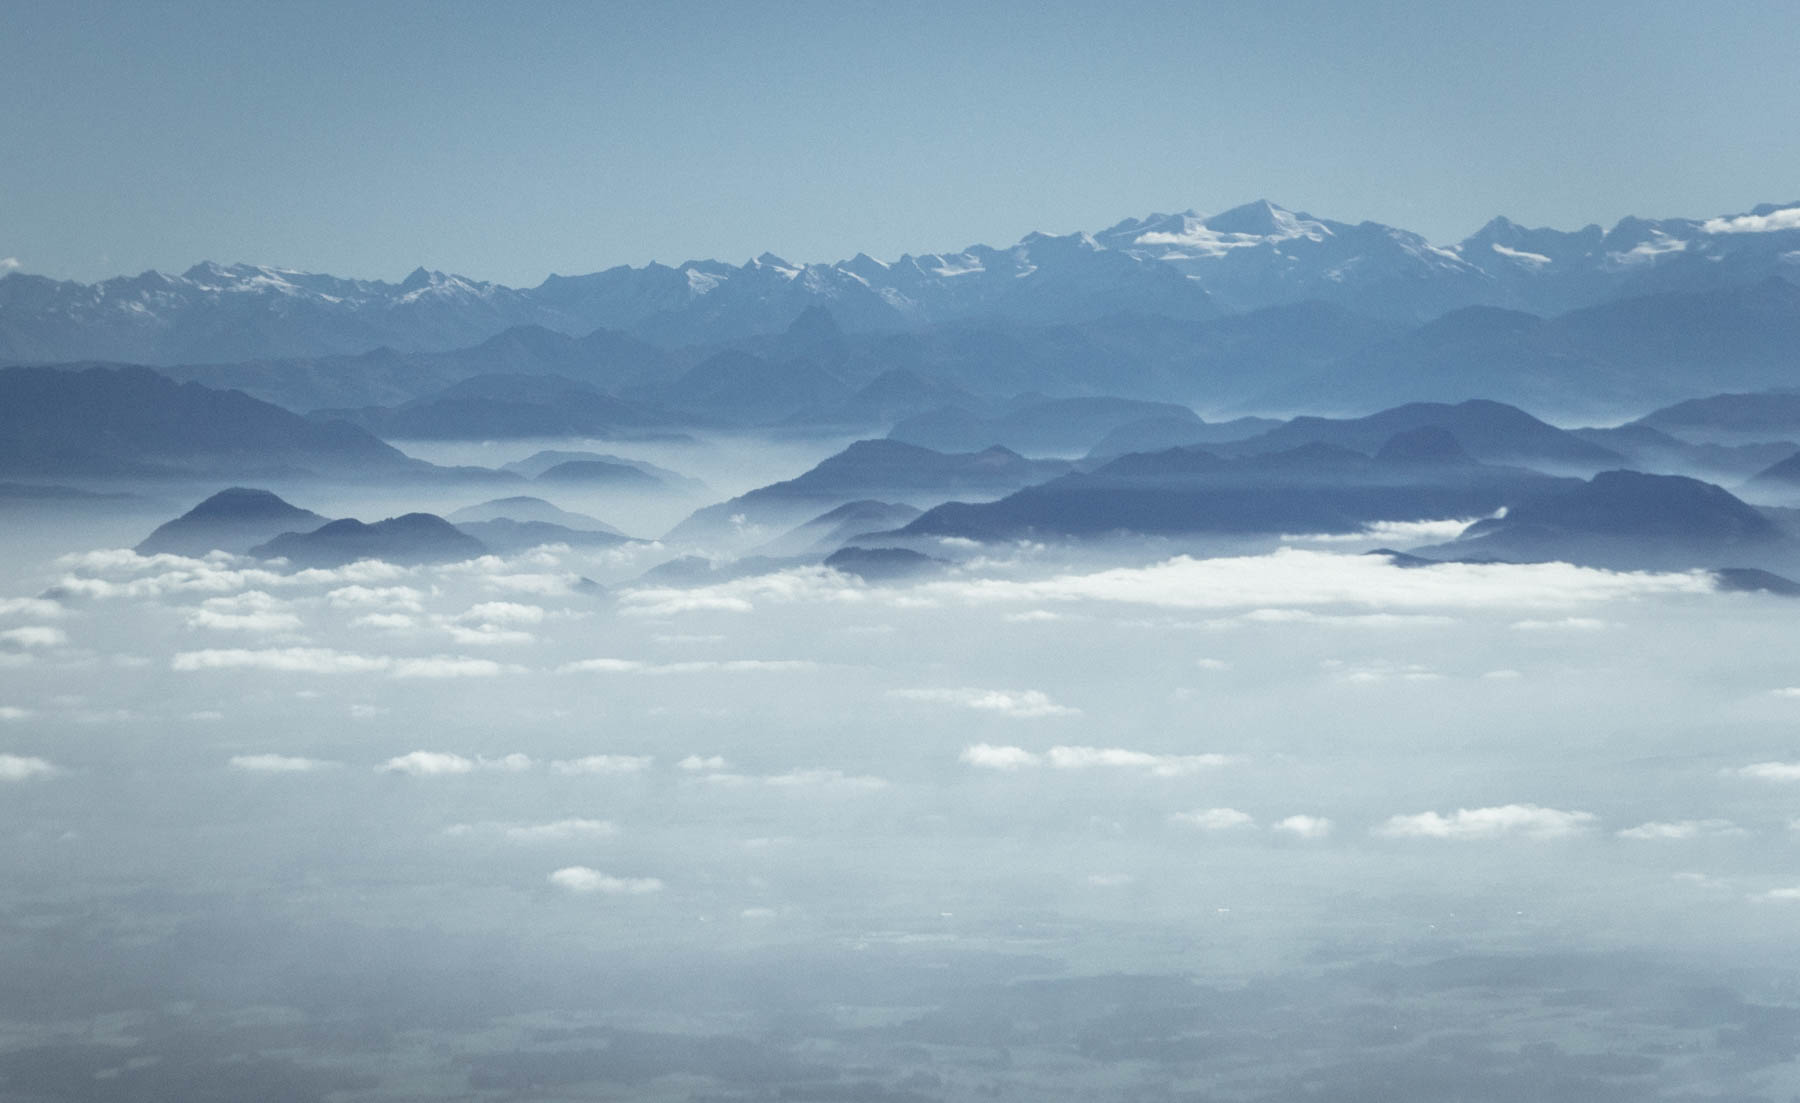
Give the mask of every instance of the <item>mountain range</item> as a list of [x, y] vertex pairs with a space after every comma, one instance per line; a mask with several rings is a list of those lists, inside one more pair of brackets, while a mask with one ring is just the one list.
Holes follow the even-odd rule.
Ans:
[[1499, 217], [1455, 245], [1435, 245], [1417, 233], [1372, 222], [1344, 223], [1258, 201], [1207, 217], [1191, 211], [1126, 219], [1096, 233], [1031, 234], [1009, 247], [986, 246], [879, 261], [864, 254], [833, 263], [797, 264], [767, 253], [738, 265], [708, 259], [549, 278], [534, 288], [515, 288], [419, 269], [399, 283], [342, 278], [259, 265], [201, 263], [176, 276], [153, 271], [87, 285], [14, 272], [0, 279], [0, 362], [54, 362], [95, 359], [164, 365], [364, 354], [384, 346], [399, 355], [472, 346], [520, 325], [581, 337], [604, 328], [662, 348], [722, 342], [781, 332], [810, 307], [823, 306], [850, 332], [898, 332], [975, 319], [1002, 319], [1018, 324], [1078, 323], [1128, 313], [1197, 322], [1273, 306], [1318, 300], [1363, 316], [1411, 326], [1472, 305], [1553, 316], [1625, 298], [1714, 290], [1800, 273], [1800, 204], [1768, 205], [1713, 218], [1622, 219], [1609, 230], [1528, 228]]

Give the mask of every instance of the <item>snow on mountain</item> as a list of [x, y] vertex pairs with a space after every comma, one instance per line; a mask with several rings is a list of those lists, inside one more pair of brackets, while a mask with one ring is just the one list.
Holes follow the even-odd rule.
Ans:
[[863, 254], [832, 264], [797, 264], [767, 252], [738, 266], [710, 259], [551, 277], [535, 288], [517, 289], [420, 268], [397, 284], [244, 264], [201, 263], [176, 276], [152, 272], [85, 285], [12, 272], [0, 277], [0, 361], [122, 360], [157, 364], [222, 362], [363, 352], [384, 346], [403, 352], [469, 347], [513, 326], [530, 324], [577, 336], [608, 327], [668, 346], [716, 342], [779, 332], [809, 308], [825, 306], [846, 330], [887, 331], [987, 317], [1042, 324], [1135, 313], [1197, 319], [1314, 299], [1389, 322], [1418, 323], [1467, 306], [1490, 306], [1553, 315], [1625, 297], [1753, 284], [1774, 275], [1800, 280], [1800, 204], [1771, 205], [1703, 220], [1624, 218], [1608, 231], [1594, 224], [1575, 231], [1528, 228], [1498, 217], [1459, 244], [1443, 247], [1409, 231], [1372, 222], [1340, 223], [1261, 200], [1208, 216], [1189, 211], [1127, 219], [1094, 234], [1031, 234], [1008, 248], [974, 245], [955, 253], [910, 254], [885, 262]]

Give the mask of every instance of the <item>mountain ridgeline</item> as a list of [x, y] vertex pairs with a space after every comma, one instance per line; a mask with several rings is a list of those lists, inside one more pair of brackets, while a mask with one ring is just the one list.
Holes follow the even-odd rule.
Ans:
[[1437, 245], [1398, 227], [1325, 219], [1260, 201], [1205, 218], [1192, 212], [1128, 219], [1095, 233], [1031, 234], [1013, 246], [801, 265], [767, 254], [738, 265], [703, 260], [554, 277], [525, 290], [419, 270], [400, 283], [344, 279], [248, 265], [201, 264], [176, 277], [152, 272], [83, 286], [14, 272], [0, 279], [0, 363], [54, 363], [99, 360], [160, 365], [176, 378], [238, 389], [300, 412], [319, 410], [387, 437], [444, 438], [591, 435], [628, 439], [694, 425], [838, 424], [860, 429], [951, 406], [987, 418], [1005, 411], [970, 409], [978, 401], [1036, 391], [1050, 397], [1107, 395], [1263, 412], [1361, 412], [1406, 401], [1490, 397], [1546, 411], [1621, 412], [1692, 397], [1697, 369], [1718, 386], [1757, 390], [1789, 384], [1800, 326], [1800, 206], [1768, 206], [1708, 219], [1624, 219], [1610, 229], [1535, 230], [1498, 218], [1456, 245]]

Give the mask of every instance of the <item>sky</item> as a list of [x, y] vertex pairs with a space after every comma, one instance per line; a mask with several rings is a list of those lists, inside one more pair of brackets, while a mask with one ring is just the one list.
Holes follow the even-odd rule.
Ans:
[[1626, 216], [1709, 216], [1800, 197], [1800, 145], [1782, 136], [1800, 106], [1800, 7], [1756, 0], [1704, 11], [1678, 3], [1439, 3], [1079, 4], [670, 3], [666, 4], [0, 3], [0, 267], [83, 281], [215, 259], [398, 280], [417, 264], [516, 285], [618, 265], [706, 257], [738, 261], [768, 250], [801, 262], [1008, 243], [1028, 232], [1091, 230], [1156, 210], [1218, 211], [1260, 197], [1328, 218], [1383, 221], [1454, 242], [1494, 216], [1569, 228]]

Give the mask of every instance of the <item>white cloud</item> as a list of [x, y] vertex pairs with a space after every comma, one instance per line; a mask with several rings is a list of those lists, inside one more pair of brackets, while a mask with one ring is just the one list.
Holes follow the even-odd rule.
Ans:
[[1350, 663], [1339, 660], [1326, 660], [1322, 665], [1330, 672], [1333, 680], [1345, 685], [1367, 685], [1394, 682], [1433, 682], [1443, 680], [1445, 676], [1421, 665], [1378, 660]]
[[177, 653], [171, 660], [171, 669], [180, 672], [226, 669], [253, 669], [281, 672], [323, 674], [387, 673], [396, 678], [486, 677], [518, 671], [518, 667], [504, 666], [491, 660], [451, 656], [436, 656], [421, 658], [399, 658], [365, 655], [324, 648], [294, 647], [266, 649], [209, 649]]
[[230, 612], [203, 607], [188, 613], [187, 622], [191, 628], [264, 633], [294, 632], [302, 628], [302, 621], [297, 615], [286, 612], [267, 611], [251, 612]]
[[755, 672], [791, 672], [816, 670], [819, 664], [806, 660], [702, 660], [660, 663], [631, 659], [595, 658], [567, 663], [558, 668], [558, 673], [628, 673], [650, 675], [666, 675], [720, 672], [732, 673]]
[[1010, 771], [1024, 767], [1041, 765], [1041, 756], [1016, 746], [997, 746], [983, 743], [972, 745], [964, 749], [959, 757], [959, 761], [977, 767]]
[[509, 602], [494, 601], [479, 603], [453, 618], [463, 623], [515, 624], [537, 624], [545, 620], [548, 613], [540, 606]]
[[11, 256], [0, 258], [0, 274], [8, 273], [18, 269], [22, 266], [22, 262], [18, 258]]
[[1800, 902], [1800, 887], [1785, 887], [1769, 890], [1764, 892], [1750, 895], [1749, 899], [1755, 902], [1786, 903], [1795, 903]]
[[665, 885], [658, 878], [624, 878], [612, 876], [585, 866], [572, 866], [556, 870], [547, 877], [550, 883], [571, 892], [581, 894], [630, 895], [646, 895], [661, 892]]
[[1616, 832], [1619, 837], [1636, 840], [1683, 840], [1702, 837], [1737, 836], [1745, 834], [1743, 830], [1729, 820], [1719, 819], [1705, 819], [1664, 822], [1654, 821]]
[[1448, 816], [1431, 811], [1408, 815], [1395, 815], [1373, 830], [1376, 835], [1395, 838], [1487, 839], [1516, 834], [1536, 839], [1545, 839], [1573, 835], [1586, 830], [1597, 819], [1592, 814], [1580, 811], [1566, 811], [1525, 804], [1511, 804], [1473, 809], [1460, 809]]
[[1202, 559], [1181, 556], [1148, 567], [1128, 567], [1035, 580], [971, 579], [922, 583], [914, 594], [977, 603], [1014, 602], [1040, 605], [1045, 602], [1089, 600], [1194, 609], [1339, 605], [1412, 608], [1560, 607], [1660, 594], [1712, 592], [1713, 580], [1703, 572], [1672, 573], [1616, 572], [1561, 563], [1529, 564], [1444, 563], [1422, 568], [1399, 568], [1380, 557], [1346, 555], [1285, 547], [1267, 555]]
[[1606, 629], [1608, 625], [1604, 620], [1588, 617], [1565, 617], [1554, 619], [1527, 619], [1514, 622], [1511, 626], [1514, 630], [1527, 631], [1598, 631]]
[[690, 771], [716, 771], [726, 769], [727, 761], [720, 755], [704, 756], [690, 754], [679, 761], [677, 765], [680, 769]]
[[61, 629], [50, 626], [26, 626], [0, 631], [0, 642], [23, 648], [42, 648], [64, 646], [68, 641], [67, 634]]
[[0, 598], [0, 616], [26, 616], [41, 619], [51, 619], [65, 615], [66, 611], [58, 602], [41, 598]]
[[465, 645], [485, 646], [504, 645], [525, 645], [535, 642], [535, 637], [532, 633], [517, 629], [511, 629], [489, 624], [472, 626], [449, 624], [443, 627], [455, 643]]
[[1196, 668], [1209, 671], [1223, 671], [1231, 668], [1232, 664], [1226, 661], [1213, 658], [1200, 658], [1195, 660]]
[[1045, 765], [1060, 770], [1111, 769], [1138, 769], [1160, 777], [1180, 776], [1225, 765], [1233, 761], [1227, 756], [1216, 754], [1182, 755], [1155, 754], [1128, 749], [1062, 745], [1054, 746], [1042, 755], [1017, 746], [982, 744], [967, 746], [958, 757], [960, 762], [980, 768], [1011, 771]]
[[653, 756], [641, 756], [610, 754], [597, 754], [569, 760], [560, 760], [552, 763], [552, 769], [561, 774], [570, 775], [595, 774], [621, 774], [638, 773], [648, 768], [653, 762]]
[[1273, 823], [1271, 829], [1296, 836], [1303, 839], [1318, 839], [1328, 837], [1335, 829], [1335, 825], [1331, 819], [1304, 814], [1295, 814]]
[[232, 756], [229, 760], [229, 766], [235, 769], [259, 773], [285, 773], [308, 772], [335, 766], [336, 763], [310, 758], [270, 753]]
[[501, 664], [491, 660], [450, 656], [435, 656], [427, 658], [398, 659], [393, 662], [392, 673], [395, 678], [437, 679], [467, 677], [491, 677], [506, 673], [518, 673], [523, 668]]
[[171, 660], [171, 669], [181, 672], [221, 669], [256, 669], [274, 671], [328, 674], [363, 673], [386, 671], [392, 664], [386, 657], [368, 656], [322, 648], [296, 648], [273, 649], [209, 649], [177, 653]]
[[405, 773], [414, 776], [427, 776], [465, 774], [473, 771], [476, 765], [474, 761], [464, 756], [452, 753], [417, 750], [390, 759], [377, 769], [383, 772]]
[[525, 843], [552, 842], [579, 839], [592, 839], [612, 837], [617, 834], [618, 828], [609, 821], [580, 818], [570, 818], [547, 823], [510, 825], [504, 829], [503, 834], [509, 841]]
[[1119, 748], [1098, 748], [1087, 746], [1054, 746], [1047, 753], [1048, 764], [1055, 769], [1071, 770], [1095, 768], [1121, 768], [1144, 769], [1156, 776], [1165, 777], [1178, 776], [1225, 765], [1233, 761], [1227, 756], [1216, 754], [1180, 755], [1163, 755]]
[[1789, 762], [1768, 761], [1749, 765], [1733, 770], [1726, 770], [1727, 774], [1758, 780], [1780, 782], [1789, 782], [1800, 781], [1800, 762]]
[[456, 836], [483, 834], [495, 835], [509, 842], [524, 844], [534, 844], [610, 838], [618, 835], [618, 828], [611, 821], [582, 818], [567, 818], [561, 820], [543, 823], [505, 823], [457, 824], [445, 829], [445, 834]]
[[1081, 710], [1055, 703], [1044, 693], [1038, 690], [1008, 691], [961, 688], [957, 689], [905, 689], [888, 691], [888, 696], [897, 699], [954, 705], [1021, 719], [1079, 715]]
[[424, 594], [420, 590], [407, 586], [374, 587], [352, 585], [332, 590], [325, 596], [328, 603], [335, 607], [348, 609], [367, 608], [398, 609], [417, 612], [422, 610]]
[[33, 715], [32, 710], [13, 706], [0, 706], [0, 721], [16, 721], [26, 719]]
[[1208, 831], [1220, 831], [1254, 827], [1255, 819], [1248, 814], [1236, 809], [1225, 807], [1174, 813], [1169, 818], [1172, 823]]
[[43, 758], [0, 753], [0, 782], [15, 782], [52, 776], [60, 772], [59, 768]]
[[1775, 232], [1800, 229], [1800, 207], [1792, 207], [1774, 211], [1765, 215], [1744, 215], [1728, 218], [1712, 218], [1702, 224], [1702, 230], [1711, 234], [1750, 233]]
[[888, 784], [885, 779], [864, 775], [848, 775], [839, 770], [814, 768], [792, 770], [784, 773], [765, 776], [762, 780], [765, 785], [781, 788], [822, 788], [844, 791], [872, 791], [886, 788]]
[[1089, 875], [1086, 879], [1087, 884], [1094, 887], [1105, 888], [1125, 887], [1134, 883], [1135, 879], [1132, 875], [1121, 873], [1097, 873]]
[[407, 613], [395, 612], [378, 612], [357, 616], [349, 622], [351, 626], [390, 631], [402, 631], [411, 629], [417, 626], [417, 622], [413, 616]]

